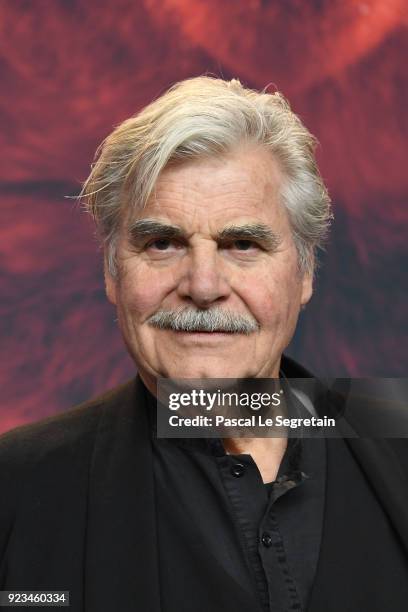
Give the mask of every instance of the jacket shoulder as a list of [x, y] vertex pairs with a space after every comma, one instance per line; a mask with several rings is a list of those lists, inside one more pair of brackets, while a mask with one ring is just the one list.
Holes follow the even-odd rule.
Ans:
[[42, 419], [36, 422], [18, 427], [0, 435], [0, 465], [7, 463], [19, 464], [64, 447], [69, 447], [75, 442], [93, 435], [97, 427], [101, 413], [103, 409], [112, 409], [126, 397], [133, 384], [131, 380], [88, 401], [82, 403], [65, 412]]
[[43, 419], [32, 424], [22, 426], [0, 435], [0, 490], [4, 501], [0, 505], [0, 557], [5, 545], [4, 539], [11, 528], [18, 508], [36, 487], [62, 486], [64, 479], [79, 482], [86, 477], [87, 467], [90, 463], [96, 434], [102, 413], [108, 410], [113, 412], [118, 405], [128, 397], [133, 387], [132, 380], [88, 401], [83, 403], [61, 414]]

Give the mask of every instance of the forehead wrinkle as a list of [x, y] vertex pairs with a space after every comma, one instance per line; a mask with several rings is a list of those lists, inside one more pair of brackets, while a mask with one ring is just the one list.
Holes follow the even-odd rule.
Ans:
[[[151, 202], [158, 203], [164, 203], [169, 199], [175, 202], [201, 201], [211, 200], [215, 197], [231, 199], [240, 202], [260, 203], [271, 196], [268, 192], [272, 186], [274, 192], [277, 186], [268, 180], [266, 185], [260, 186], [259, 178], [236, 174], [232, 176], [223, 176], [221, 180], [213, 175], [211, 180], [203, 180], [204, 175], [209, 171], [204, 168], [202, 174], [195, 176], [173, 176], [174, 169], [170, 168], [166, 173], [166, 169], [157, 182], [151, 197]], [[194, 169], [198, 169], [196, 164]], [[186, 169], [181, 166], [181, 170]]]
[[220, 189], [206, 192], [200, 189], [195, 189], [190, 186], [172, 192], [164, 189], [156, 191], [151, 201], [152, 206], [165, 209], [169, 207], [182, 206], [196, 206], [199, 208], [207, 205], [208, 202], [212, 202], [216, 199], [219, 205], [228, 204], [232, 209], [236, 206], [240, 207], [258, 207], [267, 201], [263, 194], [250, 192], [240, 188], [224, 190]]

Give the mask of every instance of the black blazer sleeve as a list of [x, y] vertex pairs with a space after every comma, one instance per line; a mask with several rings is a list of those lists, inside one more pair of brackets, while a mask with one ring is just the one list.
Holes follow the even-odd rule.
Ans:
[[[26, 537], [35, 538], [35, 532], [52, 533], [56, 518], [60, 512], [75, 514], [76, 509], [86, 495], [88, 483], [88, 474], [93, 445], [93, 441], [100, 413], [98, 403], [90, 402], [57, 416], [52, 417], [31, 425], [20, 427], [0, 436], [0, 589], [17, 588], [15, 583], [12, 587], [7, 580], [9, 565], [13, 563], [13, 555], [16, 565], [20, 563], [22, 572], [27, 553], [24, 549]], [[33, 547], [41, 560], [41, 555], [46, 555], [48, 542], [38, 540]], [[34, 588], [26, 584], [19, 588]]]

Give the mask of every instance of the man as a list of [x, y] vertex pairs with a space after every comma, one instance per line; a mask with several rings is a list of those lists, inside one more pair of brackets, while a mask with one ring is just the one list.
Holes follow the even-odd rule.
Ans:
[[72, 611], [213, 612], [230, 609], [235, 612], [306, 610], [313, 612], [405, 611], [408, 592], [407, 458], [404, 442], [314, 438], [289, 441], [285, 438], [161, 439], [156, 436], [155, 408], [158, 378], [303, 378], [311, 375], [283, 355], [295, 329], [300, 310], [311, 299], [316, 250], [325, 238], [331, 216], [330, 201], [314, 161], [314, 139], [281, 95], [247, 90], [238, 82], [203, 77], [184, 81], [117, 128], [104, 142], [82, 193], [104, 242], [106, 295], [116, 307], [122, 336], [139, 372], [135, 380], [65, 414], [6, 434], [0, 442], [2, 504], [0, 511], [0, 583], [2, 590], [69, 590]]

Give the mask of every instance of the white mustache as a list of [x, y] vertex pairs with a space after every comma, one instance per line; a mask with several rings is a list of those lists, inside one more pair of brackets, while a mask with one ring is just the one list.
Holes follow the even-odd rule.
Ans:
[[169, 329], [175, 331], [196, 332], [220, 332], [248, 334], [258, 331], [259, 325], [257, 321], [251, 315], [246, 315], [236, 314], [230, 311], [216, 307], [206, 310], [200, 310], [189, 308], [178, 309], [174, 311], [168, 310], [160, 310], [153, 315], [146, 321], [153, 326], [162, 329]]

